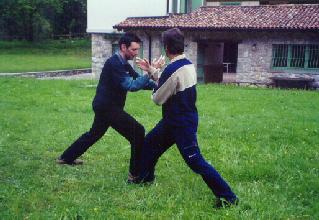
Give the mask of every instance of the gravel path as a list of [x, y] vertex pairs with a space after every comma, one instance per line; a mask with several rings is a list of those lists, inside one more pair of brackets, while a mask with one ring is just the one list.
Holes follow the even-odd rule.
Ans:
[[85, 73], [81, 74], [71, 75], [66, 76], [62, 76], [48, 77], [42, 77], [37, 79], [46, 80], [63, 79], [68, 80], [78, 80], [85, 79], [94, 80], [95, 78], [93, 74], [91, 73]]
[[53, 71], [35, 72], [15, 73], [0, 73], [0, 77], [31, 77], [43, 80], [60, 79], [72, 80], [75, 79], [89, 79], [94, 80], [95, 78], [94, 73], [93, 75], [91, 69], [75, 69], [73, 70], [59, 70]]

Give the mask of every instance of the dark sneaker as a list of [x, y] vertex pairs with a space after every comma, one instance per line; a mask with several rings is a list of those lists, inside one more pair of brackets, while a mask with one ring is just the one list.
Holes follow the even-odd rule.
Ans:
[[82, 165], [84, 161], [80, 159], [75, 159], [74, 161], [70, 162], [64, 160], [60, 158], [58, 158], [57, 160], [56, 158], [56, 163], [61, 165], [65, 164], [70, 165]]
[[226, 208], [230, 207], [237, 206], [239, 202], [239, 199], [237, 198], [226, 200], [228, 199], [222, 198], [217, 198], [215, 203], [214, 208]]
[[149, 174], [148, 176], [143, 179], [142, 183], [152, 184], [153, 183], [155, 179], [155, 175], [153, 174]]
[[127, 183], [129, 184], [133, 184], [137, 181], [138, 177], [139, 176], [133, 176], [130, 172], [128, 175]]
[[142, 179], [138, 176], [133, 176], [133, 175], [129, 173], [127, 183], [130, 184], [152, 184], [154, 182], [155, 178], [154, 174], [150, 175], [150, 174], [146, 176], [146, 177]]

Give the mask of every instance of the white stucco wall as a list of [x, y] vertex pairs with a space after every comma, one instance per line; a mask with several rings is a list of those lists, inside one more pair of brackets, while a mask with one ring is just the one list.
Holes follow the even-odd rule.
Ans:
[[128, 17], [145, 16], [162, 16], [166, 15], [166, 0], [88, 0], [87, 3], [87, 32], [92, 33], [109, 33], [114, 31], [112, 27], [116, 24], [124, 20]]

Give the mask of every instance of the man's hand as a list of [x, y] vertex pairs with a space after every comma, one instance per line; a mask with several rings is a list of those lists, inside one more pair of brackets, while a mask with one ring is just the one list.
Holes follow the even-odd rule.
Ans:
[[137, 56], [135, 61], [138, 67], [144, 71], [146, 71], [151, 79], [155, 81], [155, 82], [158, 81], [160, 72], [160, 70], [165, 64], [165, 58], [164, 56], [160, 56], [159, 58], [153, 60], [152, 65], [151, 65], [147, 59], [142, 59], [138, 57]]
[[152, 66], [157, 69], [161, 69], [165, 64], [165, 58], [162, 54], [158, 59], [155, 58], [152, 62]]
[[135, 61], [138, 67], [143, 70], [147, 72], [150, 72], [150, 68], [151, 66], [148, 60], [146, 59], [142, 59], [138, 57], [137, 56]]

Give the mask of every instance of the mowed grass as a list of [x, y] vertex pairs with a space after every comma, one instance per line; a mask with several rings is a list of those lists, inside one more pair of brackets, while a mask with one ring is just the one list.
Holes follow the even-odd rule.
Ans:
[[89, 39], [83, 39], [79, 40], [55, 40], [33, 43], [22, 41], [0, 41], [0, 73], [29, 72], [37, 71], [60, 70], [74, 69], [87, 68], [91, 68], [91, 44]]
[[[199, 176], [194, 173], [185, 165], [175, 145], [160, 158], [157, 168], [155, 184], [144, 187], [126, 184], [130, 150], [129, 143], [111, 128], [104, 137], [84, 154], [85, 165], [76, 167], [55, 165], [55, 160], [77, 137], [90, 128], [93, 117], [91, 102], [95, 92], [95, 81], [48, 81], [32, 79], [10, 78], [0, 78], [0, 130], [0, 213], [1, 219], [319, 219], [319, 93], [314, 91], [282, 90], [247, 88], [217, 85], [198, 85], [198, 107], [200, 118], [198, 137], [201, 150], [204, 156], [222, 175], [241, 199], [238, 207], [217, 210], [213, 208], [214, 196]], [[161, 117], [161, 108], [153, 104], [150, 98], [150, 90], [128, 94], [126, 109], [149, 131]]]

